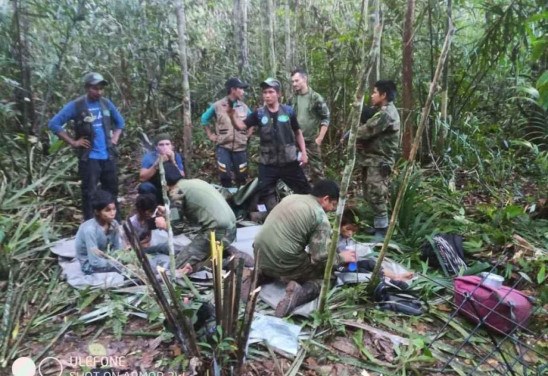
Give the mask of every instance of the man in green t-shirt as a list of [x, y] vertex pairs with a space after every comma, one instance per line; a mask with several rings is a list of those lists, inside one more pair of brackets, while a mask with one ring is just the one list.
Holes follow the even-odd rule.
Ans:
[[[305, 195], [294, 194], [285, 198], [272, 210], [254, 241], [254, 251], [258, 260], [258, 265], [261, 281], [279, 278], [288, 282], [285, 295], [276, 308], [276, 317], [284, 317], [298, 306], [314, 299], [319, 295], [328, 253], [328, 248], [331, 235], [331, 226], [325, 212], [335, 211], [339, 197], [339, 188], [335, 182], [328, 180], [320, 180], [312, 189], [311, 194]], [[337, 264], [344, 262], [355, 262], [355, 251], [342, 251], [337, 256]]]
[[323, 97], [308, 86], [308, 74], [304, 69], [298, 68], [291, 72], [292, 85], [294, 90], [295, 95], [290, 102], [294, 109], [305, 140], [305, 144], [308, 155], [308, 165], [306, 169], [309, 180], [314, 184], [318, 180], [324, 178], [324, 168], [321, 156], [321, 146], [328, 129], [330, 122], [330, 111]]

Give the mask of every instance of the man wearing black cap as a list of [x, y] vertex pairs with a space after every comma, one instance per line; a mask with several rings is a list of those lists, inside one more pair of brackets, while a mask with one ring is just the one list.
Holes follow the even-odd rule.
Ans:
[[[268, 78], [260, 84], [264, 105], [249, 115], [243, 122], [239, 116], [232, 116], [232, 120], [238, 129], [243, 129], [257, 127], [260, 141], [259, 183], [258, 190], [259, 200], [264, 203], [269, 211], [277, 204], [273, 195], [278, 180], [285, 182], [295, 193], [302, 194], [310, 193], [311, 188], [300, 165], [306, 164], [308, 160], [303, 134], [300, 128], [295, 114], [291, 107], [279, 103], [281, 88], [279, 80], [272, 78]], [[300, 162], [297, 156], [297, 145], [302, 154]]]
[[[116, 147], [125, 124], [124, 119], [111, 101], [102, 97], [104, 86], [109, 85], [100, 73], [92, 72], [85, 75], [83, 80], [86, 94], [66, 104], [61, 111], [52, 118], [48, 125], [50, 130], [75, 149], [79, 158], [79, 174], [81, 179], [82, 201], [84, 219], [89, 219], [93, 217], [93, 212], [90, 199], [100, 182], [102, 189], [113, 194], [117, 206], [118, 185], [117, 166], [117, 152]], [[74, 136], [69, 135], [63, 126], [70, 120], [74, 121]], [[117, 209], [117, 220], [120, 216], [120, 211]]]
[[[208, 137], [211, 141], [216, 143], [216, 155], [220, 181], [222, 186], [227, 187], [231, 187], [233, 178], [237, 186], [246, 184], [248, 166], [247, 163], [247, 154], [246, 150], [247, 146], [248, 134], [245, 130], [239, 130], [234, 127], [230, 118], [227, 113], [227, 109], [231, 109], [243, 121], [251, 111], [243, 101], [244, 95], [244, 90], [249, 86], [238, 78], [232, 77], [227, 80], [225, 85], [227, 96], [212, 104], [201, 116], [201, 122], [205, 129]], [[215, 116], [215, 129], [212, 131], [209, 124]]]

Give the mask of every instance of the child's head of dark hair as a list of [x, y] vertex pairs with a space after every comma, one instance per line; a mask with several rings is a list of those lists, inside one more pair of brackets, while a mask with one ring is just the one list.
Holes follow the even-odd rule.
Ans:
[[107, 207], [109, 205], [116, 202], [115, 201], [114, 196], [109, 192], [102, 190], [98, 190], [92, 195], [91, 200], [91, 205], [93, 210], [96, 211], [100, 211]]
[[374, 85], [374, 86], [380, 94], [386, 94], [386, 100], [390, 102], [394, 101], [396, 96], [397, 92], [396, 86], [394, 82], [390, 80], [378, 80]]
[[352, 208], [345, 208], [341, 220], [341, 227], [347, 225], [353, 225], [357, 227], [358, 227], [358, 224], [356, 219], [357, 215], [354, 209]]
[[144, 215], [147, 211], [152, 210], [152, 211], [156, 209], [157, 205], [157, 203], [156, 198], [154, 194], [146, 193], [147, 194], [142, 194], [137, 197], [136, 201], [135, 206], [139, 215]]

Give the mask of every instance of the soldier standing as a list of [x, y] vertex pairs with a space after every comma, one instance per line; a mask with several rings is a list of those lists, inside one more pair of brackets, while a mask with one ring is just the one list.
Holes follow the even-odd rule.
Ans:
[[330, 122], [330, 111], [323, 97], [308, 86], [308, 74], [304, 69], [298, 68], [291, 72], [292, 85], [295, 95], [292, 99], [290, 104], [294, 107], [299, 125], [302, 130], [308, 155], [308, 178], [314, 184], [317, 180], [325, 178], [324, 169], [321, 157], [321, 146], [328, 129]]
[[380, 80], [375, 83], [371, 98], [371, 104], [378, 111], [363, 124], [359, 126], [357, 133], [357, 148], [358, 156], [356, 160], [362, 171], [362, 180], [365, 199], [371, 207], [374, 213], [374, 221], [375, 237], [379, 239], [385, 236], [388, 225], [388, 215], [387, 204], [389, 184], [389, 179], [395, 162], [395, 158], [399, 148], [400, 118], [397, 110], [393, 102], [396, 95], [396, 87], [393, 81], [387, 80]]

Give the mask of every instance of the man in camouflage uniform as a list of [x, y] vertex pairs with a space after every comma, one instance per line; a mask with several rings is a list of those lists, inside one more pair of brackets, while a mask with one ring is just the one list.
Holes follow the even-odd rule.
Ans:
[[176, 176], [170, 176], [166, 175], [166, 182], [170, 186], [169, 195], [172, 207], [177, 210], [180, 216], [184, 216], [191, 225], [201, 227], [190, 244], [177, 254], [176, 264], [178, 268], [189, 263], [195, 271], [196, 265], [210, 257], [210, 231], [214, 229], [217, 240], [221, 241], [226, 249], [236, 239], [236, 219], [233, 212], [222, 195], [212, 186], [206, 182], [198, 179], [182, 179]]
[[[247, 84], [243, 82], [238, 78], [232, 77], [227, 80], [225, 85], [227, 96], [212, 104], [201, 116], [201, 123], [205, 128], [208, 138], [212, 141], [216, 143], [216, 149], [217, 165], [219, 174], [220, 182], [223, 187], [231, 187], [233, 177], [237, 186], [245, 185], [248, 174], [247, 148], [248, 132], [245, 130], [239, 130], [234, 127], [227, 111], [229, 108], [243, 121], [251, 111], [243, 101], [244, 95], [244, 89], [248, 88]], [[209, 124], [214, 118], [215, 126], [214, 130], [211, 129]]]
[[367, 120], [365, 114], [369, 109], [364, 110], [362, 121], [366, 120], [365, 124], [361, 124], [357, 132], [357, 140], [358, 157], [356, 161], [362, 170], [362, 179], [365, 198], [374, 212], [374, 221], [375, 237], [379, 239], [385, 236], [388, 225], [387, 201], [390, 175], [395, 162], [395, 158], [399, 148], [400, 118], [397, 110], [393, 102], [396, 95], [396, 88], [394, 82], [387, 80], [382, 80], [375, 83], [371, 98], [371, 104], [377, 111]]
[[308, 86], [308, 74], [304, 69], [298, 68], [291, 72], [292, 85], [295, 93], [295, 95], [290, 102], [296, 113], [298, 123], [302, 130], [308, 155], [308, 164], [307, 173], [309, 180], [313, 183], [320, 179], [324, 178], [324, 169], [321, 157], [321, 146], [328, 129], [330, 122], [330, 111], [323, 97]]
[[[331, 226], [325, 212], [335, 211], [339, 197], [339, 188], [335, 182], [327, 180], [320, 180], [312, 189], [311, 194], [304, 195], [294, 194], [283, 199], [271, 212], [255, 239], [254, 246], [254, 251], [258, 261], [260, 283], [279, 278], [288, 283], [285, 295], [276, 308], [275, 315], [282, 318], [291, 312], [298, 306], [315, 299], [319, 294], [327, 259], [329, 242], [331, 235]], [[355, 261], [355, 253], [351, 251], [342, 251], [337, 256], [336, 264]]]

